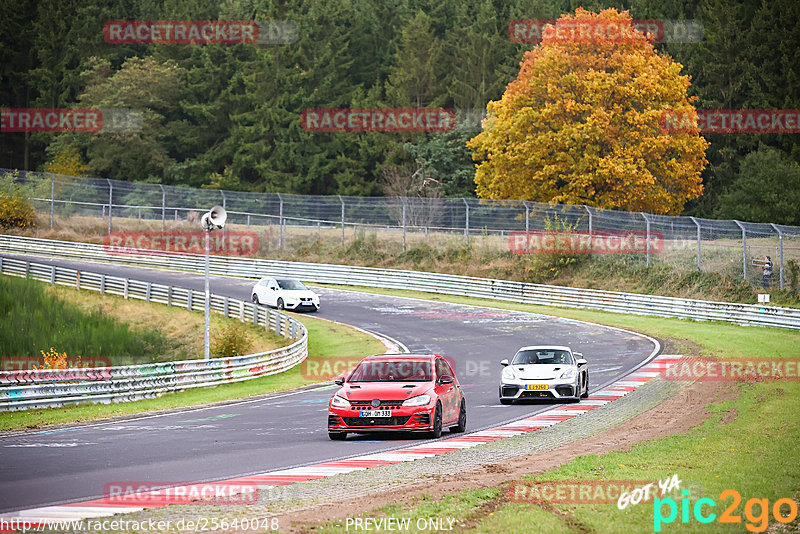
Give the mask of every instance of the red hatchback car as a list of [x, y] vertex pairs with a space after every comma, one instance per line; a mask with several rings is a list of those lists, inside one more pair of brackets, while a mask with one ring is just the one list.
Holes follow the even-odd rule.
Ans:
[[348, 432], [361, 433], [393, 431], [424, 431], [434, 438], [440, 438], [443, 426], [449, 426], [451, 432], [463, 432], [466, 427], [466, 401], [460, 385], [451, 366], [444, 357], [436, 355], [396, 354], [366, 356], [345, 378], [335, 380], [340, 387], [329, 401], [328, 425], [329, 437], [334, 440], [344, 440]]

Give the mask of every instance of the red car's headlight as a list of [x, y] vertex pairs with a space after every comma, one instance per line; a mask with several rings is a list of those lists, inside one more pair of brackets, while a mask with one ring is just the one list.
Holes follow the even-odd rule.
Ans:
[[351, 406], [350, 402], [342, 397], [336, 395], [332, 398], [331, 405], [335, 407], [346, 408], [347, 408]]
[[401, 404], [406, 407], [422, 406], [426, 405], [430, 402], [431, 398], [429, 395], [420, 395], [407, 399]]

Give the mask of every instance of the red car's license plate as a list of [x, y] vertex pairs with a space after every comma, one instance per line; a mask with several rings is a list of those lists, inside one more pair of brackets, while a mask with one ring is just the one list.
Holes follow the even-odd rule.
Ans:
[[391, 410], [372, 410], [370, 411], [359, 411], [359, 417], [373, 417], [378, 418], [391, 417]]

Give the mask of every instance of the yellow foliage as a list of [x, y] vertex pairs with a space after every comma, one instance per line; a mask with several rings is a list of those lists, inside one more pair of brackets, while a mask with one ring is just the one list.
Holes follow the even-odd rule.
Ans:
[[[524, 55], [519, 74], [509, 85], [499, 101], [489, 102], [482, 132], [467, 143], [477, 164], [475, 180], [479, 197], [498, 199], [511, 198], [678, 215], [687, 201], [702, 195], [700, 174], [707, 162], [705, 155], [708, 144], [697, 131], [672, 133], [661, 130], [661, 115], [668, 110], [695, 112], [687, 92], [691, 84], [689, 76], [680, 74], [682, 67], [668, 56], [659, 54], [645, 37], [631, 28], [632, 34], [643, 37], [632, 39], [565, 39], [562, 31], [545, 32], [541, 43]], [[607, 9], [598, 14], [578, 8], [574, 16], [563, 15], [555, 27], [614, 22], [631, 27], [630, 13]]]
[[0, 194], [0, 228], [20, 228], [24, 229], [36, 226], [36, 216], [33, 204], [18, 191], [14, 191], [11, 195], [3, 191]]
[[69, 146], [61, 149], [56, 155], [53, 160], [45, 165], [45, 172], [49, 173], [73, 176], [86, 176], [87, 166], [81, 160], [80, 154], [76, 148]]
[[[42, 369], [66, 369], [70, 367], [67, 354], [66, 352], [60, 353], [52, 347], [48, 352], [40, 351], [44, 361]], [[74, 368], [80, 366], [80, 357], [76, 357], [74, 364]]]

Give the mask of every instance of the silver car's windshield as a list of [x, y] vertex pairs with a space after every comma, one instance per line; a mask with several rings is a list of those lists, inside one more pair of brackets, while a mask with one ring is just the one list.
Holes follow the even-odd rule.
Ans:
[[431, 365], [429, 361], [421, 361], [403, 360], [401, 361], [369, 361], [361, 362], [354, 370], [349, 377], [348, 382], [419, 382], [432, 380]]
[[573, 364], [573, 359], [569, 351], [554, 349], [530, 349], [519, 351], [514, 357], [512, 361], [512, 365], [541, 364]]
[[300, 282], [296, 280], [288, 279], [278, 279], [277, 283], [280, 288], [286, 290], [306, 290], [307, 288]]

